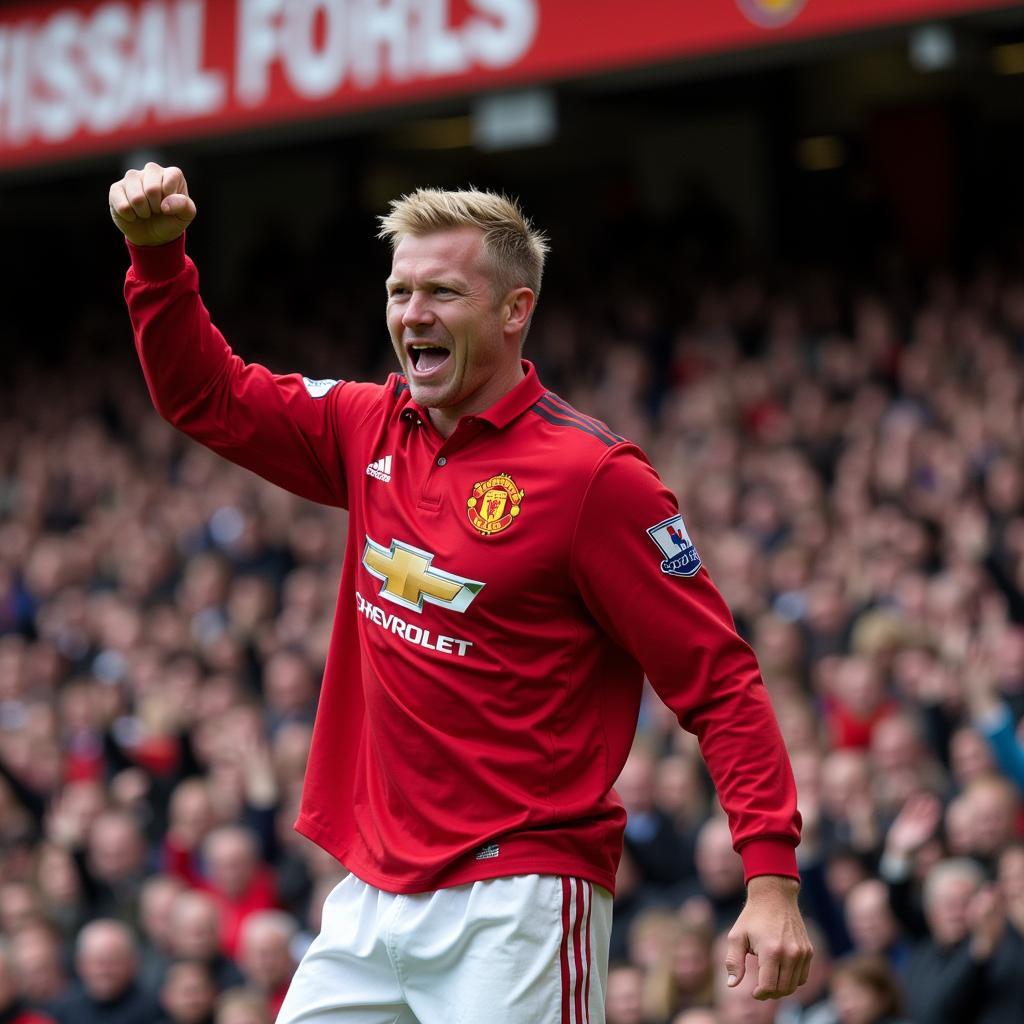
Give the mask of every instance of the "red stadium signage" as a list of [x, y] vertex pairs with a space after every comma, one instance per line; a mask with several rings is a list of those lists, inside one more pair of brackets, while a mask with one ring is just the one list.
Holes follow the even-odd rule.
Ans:
[[457, 93], [550, 80], [882, 24], [1012, 5], [1012, 0], [636, 0], [625, 9], [620, 0], [108, 0], [104, 2], [35, 3], [0, 11], [0, 168], [315, 117]]

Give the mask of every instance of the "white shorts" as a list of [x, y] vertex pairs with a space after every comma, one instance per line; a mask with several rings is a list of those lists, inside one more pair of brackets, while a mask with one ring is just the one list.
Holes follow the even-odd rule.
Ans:
[[579, 879], [545, 875], [509, 876], [415, 895], [397, 895], [381, 891], [350, 875], [331, 892], [324, 904], [322, 930], [298, 966], [276, 1024], [603, 1024], [612, 899], [605, 889]]

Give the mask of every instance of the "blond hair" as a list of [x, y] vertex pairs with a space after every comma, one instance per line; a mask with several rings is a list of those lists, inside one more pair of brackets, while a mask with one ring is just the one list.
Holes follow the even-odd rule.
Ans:
[[381, 228], [378, 237], [388, 240], [394, 250], [404, 236], [423, 236], [437, 231], [469, 227], [479, 228], [484, 233], [484, 248], [492, 263], [498, 290], [503, 293], [518, 287], [528, 287], [539, 296], [545, 260], [549, 247], [546, 236], [533, 227], [516, 200], [503, 194], [477, 190], [446, 190], [434, 188], [420, 188], [391, 202], [391, 211], [379, 218]]

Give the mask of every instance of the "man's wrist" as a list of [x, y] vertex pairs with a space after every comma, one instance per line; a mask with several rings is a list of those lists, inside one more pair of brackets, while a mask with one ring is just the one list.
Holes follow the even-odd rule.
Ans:
[[774, 896], [781, 895], [789, 897], [796, 897], [800, 891], [800, 884], [798, 880], [788, 876], [766, 874], [753, 877], [747, 882], [747, 889], [748, 897], [759, 898], [763, 896]]
[[137, 246], [126, 239], [132, 262], [132, 271], [138, 280], [154, 283], [172, 279], [185, 267], [185, 238], [183, 233], [179, 238], [159, 246]]

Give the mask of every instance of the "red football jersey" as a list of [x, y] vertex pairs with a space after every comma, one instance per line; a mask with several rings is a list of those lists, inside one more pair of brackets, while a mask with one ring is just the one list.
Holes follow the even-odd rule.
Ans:
[[544, 389], [528, 363], [524, 380], [486, 412], [463, 418], [449, 439], [441, 438], [398, 374], [383, 385], [279, 376], [233, 355], [198, 297], [198, 276], [180, 241], [160, 248], [134, 249], [125, 291], [148, 386], [157, 409], [174, 425], [221, 454], [308, 499], [350, 510], [346, 559], [297, 828], [370, 884], [394, 892], [418, 892], [506, 874], [549, 873], [583, 877], [612, 890], [626, 815], [612, 788], [633, 741], [644, 674], [684, 726], [697, 734], [748, 874], [797, 875], [794, 850], [800, 836], [795, 789], [789, 762], [755, 661], [690, 542], [673, 497], [637, 448]]

